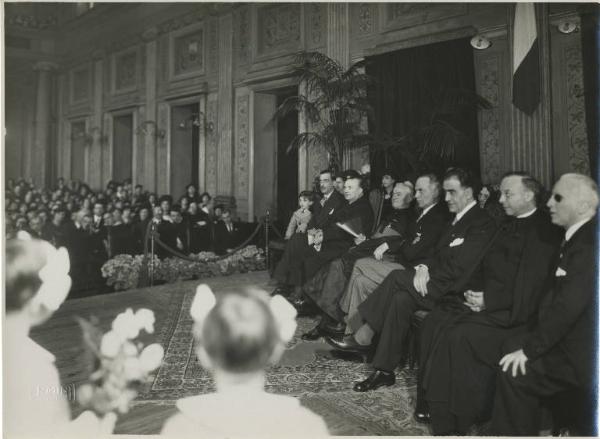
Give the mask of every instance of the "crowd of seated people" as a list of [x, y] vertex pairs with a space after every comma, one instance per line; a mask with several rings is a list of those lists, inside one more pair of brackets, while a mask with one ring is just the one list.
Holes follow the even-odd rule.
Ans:
[[442, 176], [424, 172], [413, 182], [400, 179], [391, 171], [384, 171], [381, 188], [365, 191], [365, 177], [356, 171], [347, 171], [338, 177], [344, 183], [341, 193], [336, 190], [336, 176], [329, 170], [320, 172], [320, 197], [312, 202], [308, 224], [288, 237], [282, 257], [273, 274], [274, 293], [288, 296], [300, 314], [319, 314], [318, 324], [301, 337], [306, 340], [324, 339], [337, 351], [361, 356], [373, 365], [370, 375], [353, 386], [356, 392], [366, 392], [395, 384], [395, 370], [404, 364], [408, 340], [418, 335], [418, 389], [415, 419], [430, 424], [434, 434], [466, 435], [475, 424], [484, 425], [488, 433], [498, 435], [537, 435], [542, 427], [540, 407], [554, 397], [566, 399], [577, 415], [568, 420], [580, 434], [589, 434], [594, 418], [593, 410], [596, 392], [594, 375], [595, 335], [597, 328], [594, 254], [595, 216], [598, 206], [598, 187], [591, 178], [578, 174], [564, 174], [549, 193], [534, 177], [521, 171], [504, 174], [499, 186], [482, 186], [472, 171], [452, 167]]
[[[32, 237], [43, 239], [58, 247], [65, 246], [71, 257], [74, 292], [88, 284], [102, 283], [100, 267], [109, 259], [119, 254], [144, 254], [144, 242], [149, 223], [152, 222], [160, 240], [169, 247], [180, 253], [187, 254], [211, 251], [222, 254], [236, 247], [242, 240], [238, 225], [233, 223], [231, 212], [222, 205], [215, 205], [211, 196], [207, 193], [199, 194], [194, 184], [188, 185], [184, 194], [175, 201], [171, 195], [158, 196], [145, 190], [142, 185], [132, 185], [131, 180], [120, 182], [109, 181], [104, 191], [93, 192], [87, 184], [58, 178], [54, 188], [40, 188], [24, 180], [8, 180], [6, 190], [6, 238], [12, 238], [21, 230], [28, 232]], [[155, 253], [160, 258], [172, 255], [169, 251], [156, 244]]]

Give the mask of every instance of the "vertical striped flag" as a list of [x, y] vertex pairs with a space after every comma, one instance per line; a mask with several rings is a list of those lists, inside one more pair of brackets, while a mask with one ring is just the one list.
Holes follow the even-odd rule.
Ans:
[[533, 113], [537, 107], [540, 101], [540, 91], [541, 85], [540, 72], [539, 49], [536, 24], [535, 7], [534, 3], [517, 3], [515, 9], [515, 14], [513, 36], [513, 95], [512, 100], [514, 105], [522, 111], [529, 115]]

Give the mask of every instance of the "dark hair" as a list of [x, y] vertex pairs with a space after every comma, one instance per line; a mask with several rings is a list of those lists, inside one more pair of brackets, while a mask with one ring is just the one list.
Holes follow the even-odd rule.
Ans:
[[206, 196], [211, 200], [212, 199], [211, 195], [207, 192], [203, 192], [200, 196], [200, 200], [202, 200], [203, 197]]
[[195, 184], [193, 183], [191, 183], [187, 185], [185, 189], [186, 189], [186, 193], [187, 191], [190, 187], [195, 187], [193, 188], [197, 190], [197, 188]]
[[342, 178], [346, 181], [350, 179], [357, 179], [359, 182], [359, 187], [365, 189], [368, 182], [366, 178], [361, 174], [358, 171], [351, 169], [342, 172]]
[[315, 195], [313, 191], [312, 191], [305, 190], [300, 192], [298, 198], [305, 198], [309, 200], [314, 202]]
[[[528, 190], [533, 193], [536, 207], [541, 205], [546, 191], [543, 185], [536, 179], [528, 173], [523, 171], [515, 171], [513, 172], [508, 172], [503, 175], [502, 179], [513, 176], [521, 177], [521, 181], [524, 187]], [[492, 195], [492, 190], [488, 188], [488, 189]]]
[[481, 183], [478, 177], [471, 171], [463, 168], [454, 167], [447, 169], [443, 179], [444, 181], [452, 178], [456, 178], [459, 182], [462, 188], [471, 188], [473, 194], [473, 198], [476, 199], [481, 189]]
[[36, 240], [26, 240], [13, 239], [6, 242], [5, 255], [6, 256], [5, 287], [6, 292], [5, 299], [6, 310], [7, 312], [20, 310], [35, 294], [39, 289], [42, 283], [38, 273], [47, 263], [47, 254], [43, 245], [50, 245], [44, 241]]
[[173, 200], [171, 195], [163, 195], [159, 198], [158, 203], [161, 204], [165, 201], [168, 201], [170, 205], [171, 203], [172, 205]]
[[144, 189], [143, 188], [143, 185], [139, 184], [136, 184], [135, 187], [135, 189], [140, 188]]
[[[430, 184], [434, 185], [437, 191], [438, 195], [436, 199], [438, 201], [442, 193], [442, 185], [439, 178], [435, 173], [431, 172], [428, 173], [425, 173], [418, 176], [417, 179], [422, 178], [428, 178], [430, 183]], [[416, 185], [416, 180], [415, 183]], [[475, 193], [474, 196], [475, 198]]]
[[179, 204], [173, 204], [170, 209], [171, 213], [173, 211], [180, 212], [181, 210], [181, 205]]
[[268, 304], [268, 297], [262, 297], [256, 292], [233, 292], [221, 296], [214, 307], [208, 314], [202, 325], [197, 325], [194, 329], [194, 336], [204, 349], [215, 366], [223, 370], [233, 373], [247, 373], [254, 372], [264, 369], [268, 364], [279, 341], [277, 324]]
[[334, 173], [331, 169], [324, 169], [319, 172], [319, 175], [328, 174], [333, 178], [335, 174]]
[[385, 169], [380, 173], [380, 179], [384, 179], [382, 178], [387, 175], [391, 177], [393, 180], [397, 182], [399, 180], [398, 175], [395, 171], [389, 168]]

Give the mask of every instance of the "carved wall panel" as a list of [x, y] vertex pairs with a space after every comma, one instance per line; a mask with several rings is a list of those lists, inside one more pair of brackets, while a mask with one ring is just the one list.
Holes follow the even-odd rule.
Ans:
[[265, 6], [257, 6], [257, 52], [258, 56], [267, 55], [300, 47], [301, 25], [301, 4], [270, 4]]
[[571, 46], [566, 49], [564, 55], [566, 63], [567, 109], [567, 119], [569, 138], [570, 142], [569, 147], [569, 164], [571, 169], [575, 172], [589, 174], [590, 173], [585, 113], [585, 109], [583, 79], [583, 67], [580, 47], [576, 46]]
[[88, 101], [90, 94], [90, 84], [91, 86], [90, 70], [88, 66], [73, 70], [71, 77], [71, 103], [74, 104]]
[[117, 92], [129, 91], [136, 88], [138, 75], [138, 55], [137, 50], [134, 50], [114, 55], [113, 82], [113, 91], [119, 93]]
[[250, 59], [250, 48], [251, 40], [250, 31], [249, 6], [243, 6], [236, 10], [233, 15], [233, 26], [234, 30], [233, 39], [233, 46], [236, 56], [236, 61], [238, 65], [244, 65], [248, 63]]
[[[206, 185], [205, 190], [215, 196], [217, 188], [217, 176], [216, 174], [218, 157], [217, 154], [217, 143], [216, 128], [207, 133], [206, 152]], [[214, 127], [218, 126], [217, 122], [218, 110], [217, 105], [218, 103], [214, 96], [211, 100], [210, 96], [207, 105], [207, 123], [212, 123]]]
[[156, 186], [158, 193], [163, 194], [168, 193], [169, 189], [169, 180], [168, 175], [170, 164], [168, 153], [167, 140], [170, 141], [170, 137], [169, 132], [170, 128], [169, 117], [170, 112], [168, 103], [163, 102], [158, 105], [158, 129], [163, 130], [166, 134], [165, 138], [158, 138], [156, 145], [156, 171], [157, 179]]
[[235, 155], [234, 182], [234, 191], [236, 199], [247, 199], [249, 194], [249, 168], [249, 99], [249, 95], [237, 96], [236, 102], [235, 111], [236, 124], [235, 129], [236, 136], [234, 157]]
[[482, 180], [487, 183], [498, 183], [503, 173], [500, 138], [500, 110], [499, 105], [500, 83], [500, 57], [496, 55], [483, 60], [479, 65], [478, 80], [478, 90], [479, 94], [490, 102], [493, 108], [479, 111], [479, 119], [480, 137], [479, 141], [481, 168]]
[[352, 31], [358, 35], [361, 36], [367, 35], [372, 33], [374, 29], [374, 12], [376, 5], [371, 3], [359, 3], [351, 5], [353, 13], [353, 17], [354, 25]]
[[212, 74], [216, 74], [218, 71], [218, 36], [217, 19], [211, 19], [209, 23], [208, 30], [208, 42], [209, 46], [208, 53], [208, 59], [207, 63], [209, 72]]
[[174, 37], [172, 49], [173, 50], [172, 65], [173, 76], [177, 77], [183, 75], [203, 73], [204, 69], [204, 31], [201, 29], [180, 36]]
[[468, 4], [455, 4], [407, 3], [389, 3], [382, 6], [386, 9], [386, 13], [382, 15], [386, 18], [386, 28], [403, 28], [415, 26], [415, 24], [424, 24], [440, 20], [466, 15], [468, 11]]
[[315, 48], [322, 45], [324, 42], [325, 27], [326, 19], [326, 11], [324, 5], [319, 3], [308, 3], [304, 5], [308, 23], [307, 34], [307, 46], [311, 48]]

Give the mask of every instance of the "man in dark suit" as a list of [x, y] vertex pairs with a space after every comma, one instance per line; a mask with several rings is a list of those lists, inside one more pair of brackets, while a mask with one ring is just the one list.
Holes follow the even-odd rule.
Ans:
[[374, 372], [365, 380], [355, 384], [354, 390], [360, 392], [367, 391], [395, 383], [394, 370], [401, 360], [405, 339], [410, 327], [410, 321], [414, 312], [420, 309], [428, 310], [432, 309], [436, 301], [449, 292], [462, 291], [465, 284], [495, 232], [494, 220], [477, 205], [475, 197], [479, 190], [479, 184], [471, 172], [458, 168], [452, 168], [446, 172], [443, 182], [445, 197], [450, 212], [455, 213], [454, 219], [443, 234], [437, 244], [432, 258], [414, 268], [408, 267], [404, 270], [393, 270], [383, 282], [358, 308], [360, 316], [364, 324], [360, 327], [352, 321], [354, 336], [345, 337], [342, 341], [328, 337], [326, 341], [338, 350], [362, 353], [368, 352], [374, 335], [380, 334], [373, 359]]
[[224, 209], [221, 216], [221, 220], [215, 225], [215, 248], [217, 254], [224, 254], [238, 246], [240, 244], [241, 240], [239, 228], [233, 223], [231, 216], [231, 211], [228, 209]]
[[343, 320], [343, 315], [338, 309], [337, 302], [344, 291], [353, 266], [358, 259], [381, 252], [382, 256], [391, 247], [400, 247], [407, 237], [409, 224], [414, 221], [414, 212], [411, 208], [413, 197], [413, 184], [400, 182], [394, 185], [392, 192], [392, 211], [378, 226], [374, 235], [348, 250], [341, 258], [332, 261], [330, 265], [324, 267], [308, 282], [303, 286], [303, 293], [322, 310], [322, 317], [316, 327], [301, 337], [307, 340], [315, 340], [325, 333], [335, 333], [344, 329], [339, 326]]
[[545, 291], [560, 239], [560, 230], [551, 223], [548, 214], [537, 207], [544, 189], [542, 185], [526, 173], [509, 173], [502, 178], [500, 202], [507, 216], [463, 290], [446, 295], [422, 323], [420, 333], [421, 346], [420, 351], [416, 419], [422, 422], [430, 420], [435, 435], [466, 434], [470, 426], [478, 421], [489, 419], [494, 387], [495, 367], [501, 356], [502, 344], [507, 338], [524, 331], [537, 310], [541, 294]]
[[[283, 255], [273, 274], [273, 278], [277, 282], [278, 286], [274, 293], [279, 293], [288, 294], [291, 286], [300, 286], [304, 283], [304, 278], [300, 267], [301, 257], [307, 249], [308, 245], [307, 238], [307, 234], [301, 233], [292, 236], [286, 243]], [[344, 196], [334, 190], [333, 173], [329, 170], [320, 171], [319, 180], [319, 185], [322, 195], [320, 202], [313, 204], [313, 216], [308, 225], [307, 229], [323, 229], [330, 221], [334, 213], [345, 204]]]
[[[503, 368], [497, 374], [497, 384], [490, 433], [496, 435], [538, 435], [540, 430], [539, 415], [540, 399], [554, 395], [565, 390], [580, 389], [597, 399], [596, 339], [598, 326], [596, 289], [597, 271], [594, 244], [597, 240], [595, 215], [597, 210], [599, 197], [597, 184], [588, 177], [580, 174], [565, 174], [556, 183], [548, 205], [553, 223], [562, 227], [566, 230], [560, 256], [553, 275], [553, 287], [544, 297], [538, 315], [537, 324], [528, 332], [507, 341], [504, 347], [505, 354], [498, 364]], [[593, 423], [594, 410], [591, 406], [589, 423]]]

